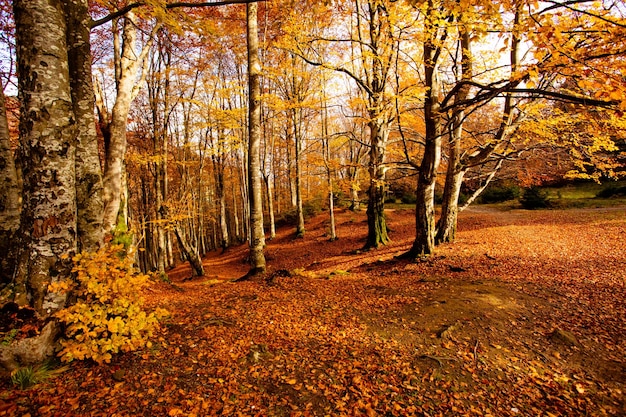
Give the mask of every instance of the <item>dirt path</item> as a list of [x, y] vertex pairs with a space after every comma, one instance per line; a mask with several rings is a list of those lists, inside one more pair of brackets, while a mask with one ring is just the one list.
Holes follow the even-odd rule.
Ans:
[[173, 313], [150, 350], [124, 355], [112, 366], [78, 364], [64, 378], [26, 392], [6, 391], [0, 398], [7, 405], [0, 414], [129, 416], [224, 415], [294, 416], [303, 415], [530, 416], [625, 415], [624, 394], [626, 375], [626, 210], [512, 211], [470, 210], [462, 215], [457, 242], [442, 246], [434, 257], [418, 264], [394, 259], [410, 247], [413, 233], [412, 211], [389, 211], [392, 243], [380, 251], [360, 252], [366, 229], [364, 213], [338, 212], [338, 242], [327, 242], [325, 215], [309, 220], [305, 239], [293, 239], [293, 229], [283, 229], [267, 246], [270, 281], [229, 283], [247, 272], [245, 247], [230, 248], [225, 254], [212, 254], [204, 261], [208, 277], [184, 281], [190, 273], [183, 265], [170, 273], [174, 285], [157, 284], [148, 294], [150, 304], [167, 307]]

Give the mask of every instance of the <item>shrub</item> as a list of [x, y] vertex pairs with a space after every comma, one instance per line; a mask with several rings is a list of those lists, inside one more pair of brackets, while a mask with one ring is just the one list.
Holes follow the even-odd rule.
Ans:
[[480, 203], [485, 204], [498, 203], [513, 200], [520, 197], [521, 192], [520, 188], [516, 185], [504, 185], [502, 186], [494, 186], [486, 188], [481, 194], [479, 198]]
[[550, 207], [550, 202], [548, 198], [548, 192], [536, 186], [532, 186], [526, 189], [525, 189], [520, 200], [520, 202], [525, 209], [537, 209], [546, 208]]
[[626, 196], [626, 186], [622, 186], [610, 185], [609, 186], [604, 188], [597, 193], [596, 196], [598, 198], [609, 198], [619, 196]]
[[65, 284], [65, 288], [54, 289], [70, 291], [78, 298], [76, 303], [60, 311], [56, 315], [65, 326], [65, 339], [61, 340], [62, 349], [59, 354], [62, 361], [91, 359], [99, 363], [110, 361], [114, 353], [132, 351], [150, 345], [149, 339], [158, 325], [158, 320], [166, 314], [163, 309], [149, 314], [142, 309], [142, 300], [139, 294], [140, 290], [148, 284], [148, 277], [137, 272], [132, 265], [132, 260], [121, 244], [106, 246], [95, 253], [85, 253], [77, 255], [73, 258], [75, 265], [73, 271], [76, 275], [76, 282], [73, 286]]

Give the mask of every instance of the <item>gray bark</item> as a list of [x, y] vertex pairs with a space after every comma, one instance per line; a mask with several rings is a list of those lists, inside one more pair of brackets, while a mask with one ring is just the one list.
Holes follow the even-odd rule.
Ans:
[[[110, 124], [106, 128], [111, 138], [106, 149], [106, 159], [103, 178], [104, 188], [103, 200], [104, 204], [103, 224], [106, 231], [112, 231], [117, 224], [118, 216], [124, 200], [123, 194], [125, 191], [123, 187], [124, 165], [127, 146], [127, 120], [131, 104], [139, 90], [141, 82], [137, 82], [137, 77], [146, 60], [148, 52], [155, 38], [151, 36], [139, 54], [135, 49], [137, 41], [137, 30], [134, 13], [130, 12], [124, 18], [122, 33], [122, 42], [120, 46], [115, 33], [116, 85], [116, 100], [110, 115]], [[152, 35], [156, 32], [158, 26], [153, 29]]]
[[13, 245], [13, 238], [20, 225], [21, 199], [20, 200], [21, 190], [16, 169], [13, 150], [11, 148], [8, 122], [7, 117], [4, 94], [0, 91], [0, 253], [4, 254], [0, 261], [0, 286], [10, 283], [10, 277], [14, 268], [14, 260], [10, 255], [10, 249]]
[[103, 237], [102, 221], [103, 217], [103, 206], [102, 195], [103, 187], [96, 131], [94, 111], [95, 96], [92, 80], [89, 24], [90, 20], [87, 0], [69, 0], [64, 3], [67, 23], [67, 39], [71, 94], [77, 130], [76, 153], [76, 192], [78, 221], [77, 226], [79, 251], [95, 251], [101, 244]]
[[31, 304], [41, 316], [47, 316], [65, 306], [66, 295], [47, 291], [50, 283], [69, 279], [71, 268], [70, 257], [77, 251], [77, 230], [75, 180], [75, 158], [77, 133], [70, 90], [66, 36], [66, 27], [62, 5], [54, 0], [17, 0], [13, 2], [16, 25], [19, 87], [21, 103], [19, 156], [22, 162], [24, 183], [23, 194], [23, 208], [19, 233], [19, 249], [14, 280], [14, 300], [21, 305]]
[[[433, 254], [435, 245], [435, 210], [434, 203], [436, 178], [441, 156], [442, 128], [442, 121], [439, 112], [438, 98], [440, 90], [436, 72], [438, 59], [441, 52], [441, 44], [439, 36], [445, 39], [445, 32], [441, 36], [434, 26], [426, 29], [430, 32], [432, 37], [424, 42], [424, 77], [427, 88], [424, 105], [425, 140], [424, 153], [419, 169], [416, 193], [416, 236], [412, 247], [408, 254], [410, 257], [419, 258]], [[429, 3], [429, 13], [435, 13], [432, 3]]]
[[262, 188], [260, 154], [261, 125], [260, 127], [261, 109], [260, 86], [261, 67], [259, 59], [257, 15], [258, 5], [250, 2], [247, 6], [247, 30], [248, 52], [249, 92], [249, 135], [248, 162], [250, 217], [250, 270], [249, 275], [264, 274], [266, 267], [266, 262], [264, 252], [265, 240], [263, 226], [262, 195]]

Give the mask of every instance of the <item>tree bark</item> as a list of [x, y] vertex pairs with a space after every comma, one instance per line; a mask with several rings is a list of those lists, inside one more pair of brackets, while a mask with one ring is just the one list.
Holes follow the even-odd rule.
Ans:
[[15, 0], [13, 4], [16, 24], [20, 103], [20, 143], [19, 156], [22, 162], [24, 183], [23, 194], [23, 208], [18, 238], [19, 246], [16, 271], [14, 277], [14, 299], [19, 305], [32, 305], [40, 316], [47, 316], [65, 306], [66, 295], [48, 290], [49, 283], [70, 279], [71, 257], [77, 250], [77, 221], [75, 160], [77, 132], [70, 90], [66, 36], [66, 23], [61, 3], [53, 0]]
[[178, 224], [174, 224], [174, 230], [175, 234], [180, 245], [184, 252], [184, 254], [189, 262], [194, 272], [194, 276], [204, 276], [204, 269], [201, 258], [198, 253], [197, 244], [195, 248], [191, 245]]
[[[431, 31], [432, 38], [424, 43], [424, 78], [427, 89], [424, 104], [425, 139], [424, 154], [418, 172], [418, 182], [416, 192], [416, 236], [412, 247], [408, 253], [409, 256], [417, 259], [433, 254], [435, 245], [435, 206], [434, 202], [436, 178], [441, 156], [442, 126], [438, 100], [440, 89], [436, 72], [438, 57], [441, 52], [440, 39], [435, 39], [437, 32], [433, 26], [425, 29]], [[431, 8], [428, 13], [436, 13]], [[428, 7], [433, 7], [430, 2]]]
[[[435, 244], [454, 241], [456, 236], [458, 213], [458, 201], [463, 180], [466, 170], [461, 163], [461, 145], [465, 115], [464, 109], [460, 109], [452, 116], [449, 138], [449, 153], [440, 219], [439, 220], [436, 229]], [[460, 39], [461, 61], [460, 65], [461, 81], [467, 81], [473, 79], [473, 71], [470, 35], [467, 28], [460, 25]], [[454, 99], [457, 104], [465, 101], [469, 94], [469, 86], [461, 87]]]
[[248, 3], [247, 8], [247, 30], [248, 52], [249, 92], [249, 136], [248, 161], [250, 220], [250, 267], [249, 276], [266, 273], [266, 262], [264, 252], [265, 240], [263, 226], [262, 195], [262, 188], [260, 154], [261, 127], [260, 123], [261, 109], [260, 86], [261, 65], [259, 60], [257, 15], [258, 7], [257, 3]]
[[295, 185], [296, 207], [297, 226], [296, 227], [296, 237], [302, 238], [305, 234], [305, 229], [303, 208], [302, 189], [301, 157], [301, 150], [302, 142], [300, 126], [300, 121], [298, 115], [300, 109], [293, 109], [293, 121], [295, 149]]
[[0, 253], [4, 254], [0, 261], [0, 287], [9, 283], [15, 265], [10, 250], [13, 245], [13, 239], [20, 225], [21, 201], [20, 197], [21, 193], [21, 189], [15, 164], [14, 155], [10, 142], [10, 136], [4, 94], [0, 91]]
[[368, 234], [365, 249], [377, 248], [388, 243], [389, 239], [386, 222], [384, 215], [385, 179], [385, 170], [384, 166], [385, 158], [385, 153], [389, 131], [387, 123], [374, 120], [370, 123], [370, 150], [369, 169], [370, 183], [368, 191], [368, 204], [366, 213], [368, 221]]
[[67, 25], [67, 39], [71, 94], [77, 129], [76, 154], [76, 198], [78, 222], [77, 227], [79, 251], [94, 251], [98, 249], [103, 240], [103, 206], [102, 195], [103, 187], [94, 114], [94, 106], [95, 100], [91, 66], [92, 64], [89, 25], [91, 19], [88, 10], [88, 0], [69, 0], [64, 3]]
[[[106, 231], [113, 231], [117, 224], [119, 211], [122, 207], [124, 190], [123, 185], [124, 168], [127, 145], [127, 121], [131, 104], [139, 90], [141, 82], [137, 82], [137, 76], [140, 69], [144, 64], [149, 50], [153, 42], [153, 35], [148, 41], [139, 54], [135, 50], [137, 39], [137, 28], [134, 14], [130, 11], [124, 18], [122, 33], [122, 45], [118, 41], [114, 42], [119, 50], [115, 51], [116, 83], [116, 100], [111, 112], [110, 123], [106, 128], [110, 136], [110, 142], [106, 150], [106, 157], [103, 180], [104, 190], [103, 196], [104, 204], [103, 224]], [[158, 26], [153, 29], [152, 35], [157, 31]]]

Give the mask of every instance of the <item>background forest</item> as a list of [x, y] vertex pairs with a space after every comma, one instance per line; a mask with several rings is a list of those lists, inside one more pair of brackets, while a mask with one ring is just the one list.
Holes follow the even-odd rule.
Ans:
[[[626, 138], [626, 7], [622, 0], [436, 0], [218, 1], [0, 0], [0, 254], [0, 377], [0, 415], [421, 415], [623, 415], [625, 310], [624, 207], [560, 211], [495, 210], [486, 207], [461, 213], [469, 204], [518, 198], [524, 209], [563, 204], [563, 188], [550, 201], [545, 185], [609, 183], [601, 195], [624, 194]], [[62, 373], [67, 376], [29, 389], [28, 385]], [[41, 360], [52, 357], [75, 364], [71, 367]]]
[[[449, 0], [403, 1], [232, 1], [200, 3], [73, 1], [2, 1], [2, 123], [2, 206], [2, 271], [3, 297], [34, 308], [44, 317], [66, 305], [66, 298], [47, 284], [67, 281], [73, 254], [94, 250], [109, 240], [137, 247], [136, 261], [142, 271], [166, 275], [167, 268], [188, 259], [198, 276], [204, 273], [200, 258], [210, 251], [249, 241], [251, 248], [251, 273], [265, 271], [264, 243], [275, 236], [277, 223], [293, 224], [297, 236], [306, 234], [305, 213], [325, 209], [330, 213], [329, 239], [336, 239], [333, 206], [366, 207], [368, 232], [363, 247], [377, 248], [390, 242], [383, 208], [391, 198], [415, 203], [415, 241], [406, 256], [417, 260], [432, 255], [437, 244], [454, 240], [458, 213], [493, 181], [525, 187], [575, 178], [607, 180], [623, 175], [626, 87], [624, 3], [617, 1]], [[435, 201], [441, 203], [441, 214], [435, 217]]]

